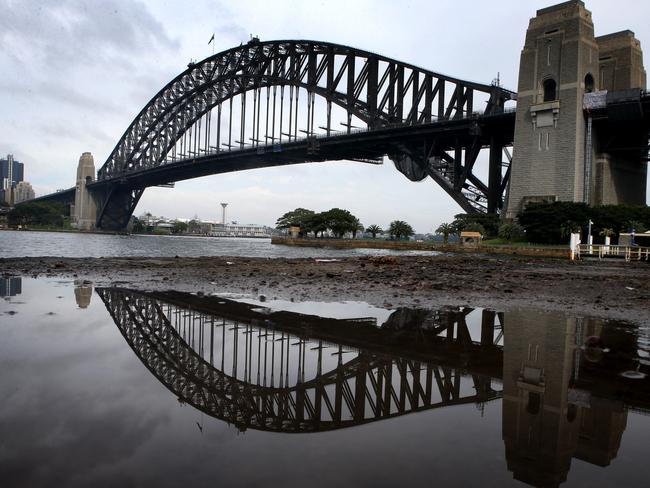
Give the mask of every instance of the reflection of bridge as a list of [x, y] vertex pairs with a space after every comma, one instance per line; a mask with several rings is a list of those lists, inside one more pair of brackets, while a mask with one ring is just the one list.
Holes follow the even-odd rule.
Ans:
[[97, 289], [119, 329], [142, 362], [179, 400], [240, 428], [290, 433], [328, 431], [396, 417], [412, 412], [471, 403], [481, 408], [485, 402], [502, 397], [502, 430], [508, 466], [515, 478], [535, 486], [556, 486], [566, 479], [573, 457], [600, 466], [608, 466], [617, 455], [630, 411], [650, 413], [650, 364], [646, 358], [648, 343], [647, 332], [628, 325], [606, 324], [598, 319], [570, 318], [558, 313], [511, 312], [505, 315], [482, 310], [479, 324], [471, 309], [436, 311], [398, 309], [379, 327], [374, 319], [331, 319], [270, 309], [217, 297], [206, 297], [174, 292], [140, 292], [123, 289]]
[[[253, 306], [218, 298], [193, 299], [184, 294], [164, 293], [141, 293], [118, 289], [97, 289], [99, 294], [125, 338], [149, 370], [181, 400], [210, 415], [235, 424], [238, 428], [288, 432], [315, 432], [348, 427], [429, 409], [469, 403], [480, 404], [499, 397], [500, 392], [493, 390], [490, 376], [472, 371], [474, 352], [481, 348], [469, 338], [463, 312], [453, 312], [417, 317], [407, 311], [397, 312], [381, 329], [366, 320], [336, 320], [283, 312], [267, 314]], [[476, 363], [476, 370], [490, 370], [488, 358], [501, 355], [500, 347], [485, 344], [484, 365]], [[494, 336], [494, 323], [484, 331], [490, 344]]]

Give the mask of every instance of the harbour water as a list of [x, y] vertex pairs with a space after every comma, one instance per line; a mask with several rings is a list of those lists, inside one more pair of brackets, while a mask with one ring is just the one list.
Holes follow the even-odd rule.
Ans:
[[269, 239], [245, 238], [226, 238], [179, 236], [86, 234], [67, 232], [0, 231], [0, 257], [39, 257], [46, 256], [69, 257], [168, 257], [229, 256], [283, 258], [337, 257], [373, 255], [434, 255], [439, 253], [433, 251], [409, 251], [374, 249], [353, 249], [307, 248], [272, 245]]
[[425, 486], [647, 486], [650, 470], [647, 460], [647, 440], [650, 433], [650, 330], [636, 325], [561, 313], [520, 311], [505, 313], [466, 307], [438, 310], [377, 308], [363, 303], [273, 302], [257, 296], [214, 296], [117, 288], [94, 288], [91, 282], [13, 277], [2, 280], [0, 307], [0, 392], [0, 485], [5, 486]]

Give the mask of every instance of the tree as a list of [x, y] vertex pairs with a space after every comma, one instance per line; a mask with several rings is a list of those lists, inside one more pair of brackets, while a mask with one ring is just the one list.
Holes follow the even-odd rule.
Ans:
[[[457, 232], [466, 231], [477, 231], [488, 237], [496, 237], [498, 233], [500, 221], [498, 216], [493, 214], [483, 214], [478, 213], [474, 214], [457, 214], [453, 223], [457, 228]], [[481, 230], [477, 230], [479, 225]]]
[[518, 217], [519, 224], [525, 229], [528, 242], [547, 244], [556, 244], [566, 242], [567, 223], [573, 223], [571, 230], [575, 230], [575, 225], [587, 224], [591, 217], [589, 208], [585, 203], [562, 202], [554, 202], [550, 203], [529, 203]]
[[560, 234], [564, 239], [569, 238], [572, 233], [579, 232], [581, 228], [579, 224], [573, 221], [569, 220], [561, 224], [560, 229]]
[[286, 213], [276, 220], [276, 229], [287, 229], [291, 227], [300, 227], [300, 235], [303, 236], [310, 231], [308, 225], [309, 219], [315, 215], [314, 211], [302, 208], [297, 208], [294, 210]]
[[473, 232], [477, 232], [481, 234], [483, 236], [487, 235], [485, 228], [479, 223], [477, 222], [471, 222], [467, 224], [462, 228], [456, 227], [458, 233], [460, 234], [460, 232], [464, 231]]
[[318, 237], [318, 233], [320, 233], [322, 238], [324, 232], [328, 229], [328, 225], [326, 213], [322, 212], [318, 213], [315, 213], [305, 218], [302, 222], [301, 229], [301, 233], [314, 232], [314, 237]]
[[333, 208], [326, 212], [325, 213], [325, 219], [327, 223], [327, 227], [334, 233], [336, 237], [341, 238], [347, 232], [355, 232], [359, 224], [359, 220], [347, 210], [337, 208]]
[[449, 235], [457, 233], [457, 228], [454, 224], [446, 223], [442, 223], [436, 230], [436, 234], [443, 236], [443, 241], [446, 245], [448, 242]]
[[131, 221], [131, 232], [136, 233], [144, 233], [146, 230], [145, 226], [142, 220], [134, 216], [132, 216]]
[[518, 224], [514, 223], [506, 223], [499, 227], [498, 237], [507, 241], [513, 241], [517, 240], [522, 239], [525, 235], [524, 229]]
[[615, 233], [613, 229], [607, 228], [603, 228], [599, 233], [600, 236], [605, 237], [610, 237], [614, 235], [615, 235]]
[[627, 227], [630, 233], [633, 229], [635, 233], [642, 233], [646, 232], [646, 228], [642, 221], [635, 220], [629, 220], [627, 223]]
[[354, 221], [356, 221], [351, 224], [355, 227], [351, 230], [352, 234], [352, 238], [355, 239], [358, 232], [362, 232], [364, 231], [364, 227], [363, 225], [358, 218], [354, 217]]
[[389, 232], [391, 236], [398, 240], [402, 239], [402, 237], [407, 238], [415, 234], [413, 229], [406, 221], [395, 220], [390, 223], [389, 228]]
[[372, 238], [375, 239], [377, 234], [382, 233], [383, 231], [381, 227], [375, 224], [373, 224], [366, 228], [366, 232], [368, 232], [372, 234]]
[[54, 202], [42, 202], [31, 202], [20, 204], [13, 208], [7, 215], [8, 221], [10, 225], [14, 226], [23, 225], [31, 225], [57, 227], [62, 227], [64, 222], [65, 208], [63, 204]]
[[180, 221], [175, 221], [171, 230], [172, 235], [173, 234], [181, 234], [187, 231], [188, 227], [189, 227], [187, 223]]

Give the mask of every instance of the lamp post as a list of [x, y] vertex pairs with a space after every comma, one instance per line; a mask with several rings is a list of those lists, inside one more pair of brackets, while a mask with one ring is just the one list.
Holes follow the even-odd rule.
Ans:
[[588, 227], [588, 237], [587, 242], [589, 246], [589, 253], [591, 254], [593, 253], [593, 249], [592, 247], [593, 241], [591, 231], [593, 223], [594, 222], [590, 219], [589, 218]]

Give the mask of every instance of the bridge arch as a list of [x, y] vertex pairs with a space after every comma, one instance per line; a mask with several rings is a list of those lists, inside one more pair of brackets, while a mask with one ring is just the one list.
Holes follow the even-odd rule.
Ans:
[[[371, 127], [393, 124], [415, 124], [463, 117], [474, 112], [475, 93], [483, 93], [487, 98], [486, 113], [502, 110], [504, 102], [513, 94], [497, 86], [466, 81], [443, 75], [373, 53], [346, 46], [316, 41], [252, 41], [214, 55], [198, 63], [190, 63], [187, 69], [161, 89], [139, 113], [119, 141], [98, 173], [98, 179], [115, 178], [129, 172], [162, 164], [165, 156], [185, 131], [215, 106], [248, 91], [272, 86], [301, 88], [321, 97], [329, 104], [335, 104]], [[307, 134], [316, 132], [311, 120], [307, 120]], [[324, 130], [333, 130], [331, 125]]]
[[[491, 144], [500, 152], [504, 142], [481, 132], [476, 115], [480, 100], [485, 101], [484, 115], [502, 114], [505, 102], [516, 95], [496, 85], [487, 85], [453, 78], [373, 53], [341, 45], [315, 41], [261, 41], [255, 40], [194, 63], [160, 90], [137, 115], [98, 172], [96, 182], [88, 188], [95, 194], [98, 205], [97, 227], [117, 230], [125, 227], [146, 187], [215, 173], [303, 162], [342, 159], [379, 163], [387, 154], [399, 171], [414, 182], [430, 176], [467, 211], [499, 211], [505, 186], [501, 172], [501, 155], [489, 163], [497, 169], [491, 172], [493, 192], [471, 173], [480, 149]], [[456, 122], [452, 149], [450, 135], [441, 146], [424, 133], [415, 141], [407, 129]], [[349, 135], [346, 149], [320, 150], [322, 141]], [[368, 134], [362, 150], [351, 141], [359, 133]], [[231, 159], [227, 169], [217, 163]]]

